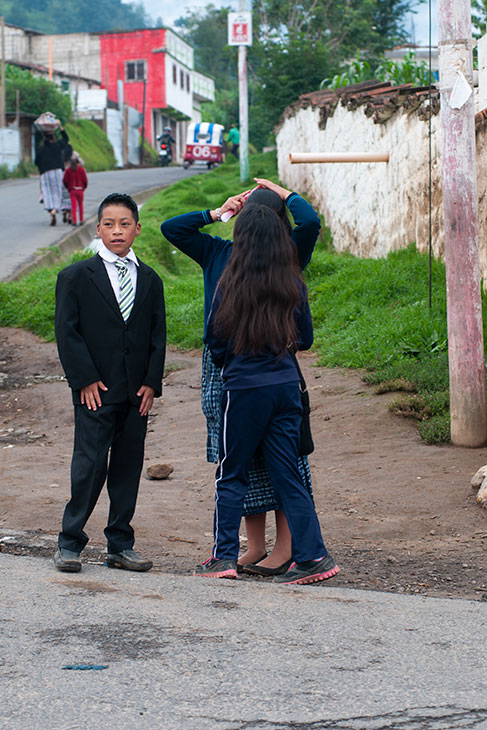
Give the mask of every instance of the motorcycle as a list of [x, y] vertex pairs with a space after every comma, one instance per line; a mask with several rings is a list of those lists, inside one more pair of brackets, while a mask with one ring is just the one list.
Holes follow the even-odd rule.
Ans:
[[172, 161], [172, 152], [170, 144], [168, 144], [162, 139], [159, 146], [159, 159], [161, 166], [168, 166]]

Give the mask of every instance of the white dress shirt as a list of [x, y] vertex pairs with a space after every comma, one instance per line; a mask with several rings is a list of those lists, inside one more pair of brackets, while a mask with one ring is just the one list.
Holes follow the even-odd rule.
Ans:
[[137, 257], [131, 248], [125, 257], [120, 257], [109, 249], [101, 242], [98, 252], [103, 261], [113, 289], [117, 301], [120, 301], [120, 287], [118, 270], [114, 263], [120, 258], [125, 263], [129, 271], [135, 296], [137, 281], [137, 269], [138, 265]]

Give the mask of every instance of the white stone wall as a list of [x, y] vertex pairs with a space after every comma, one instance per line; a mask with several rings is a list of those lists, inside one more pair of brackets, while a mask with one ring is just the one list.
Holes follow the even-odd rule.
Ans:
[[[335, 248], [339, 251], [349, 251], [357, 256], [382, 257], [390, 251], [404, 247], [415, 241], [420, 252], [428, 249], [428, 124], [420, 120], [416, 113], [409, 114], [398, 112], [384, 124], [375, 124], [365, 115], [363, 106], [351, 112], [339, 104], [323, 130], [319, 129], [319, 108], [309, 108], [299, 111], [285, 121], [277, 135], [279, 177], [290, 188], [307, 193], [314, 204], [323, 215], [332, 232]], [[388, 163], [305, 164], [290, 165], [289, 152], [314, 152], [386, 151], [391, 155]], [[432, 118], [433, 182], [433, 249], [436, 256], [443, 253], [443, 226], [440, 196], [441, 180], [439, 115]]]

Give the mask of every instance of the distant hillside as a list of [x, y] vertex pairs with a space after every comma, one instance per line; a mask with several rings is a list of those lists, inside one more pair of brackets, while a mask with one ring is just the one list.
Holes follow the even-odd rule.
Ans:
[[4, 16], [5, 22], [48, 33], [93, 32], [107, 30], [128, 30], [138, 28], [150, 27], [151, 23], [150, 17], [145, 13], [142, 3], [123, 3], [119, 0], [61, 0], [0, 0], [0, 15]]

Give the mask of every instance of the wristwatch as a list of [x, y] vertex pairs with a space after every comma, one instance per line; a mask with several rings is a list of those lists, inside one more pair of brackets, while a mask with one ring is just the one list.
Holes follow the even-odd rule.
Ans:
[[214, 210], [216, 211], [215, 212], [217, 217], [217, 221], [221, 222], [222, 219], [221, 214], [221, 210], [222, 209], [218, 208]]

